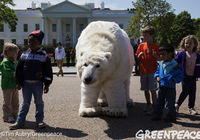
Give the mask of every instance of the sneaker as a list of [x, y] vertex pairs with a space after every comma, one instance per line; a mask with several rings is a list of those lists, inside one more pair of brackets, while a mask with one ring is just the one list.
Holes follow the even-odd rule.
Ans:
[[8, 128], [11, 130], [14, 130], [23, 128], [24, 127], [24, 123], [20, 122], [22, 123], [18, 122], [16, 122]]
[[177, 104], [175, 104], [175, 109], [178, 114], [179, 111], [179, 107], [181, 107]]
[[189, 108], [189, 113], [192, 115], [197, 115], [198, 114], [196, 110], [193, 108]]
[[39, 129], [43, 129], [46, 128], [46, 124], [43, 122], [39, 122], [38, 124], [37, 122], [37, 126]]
[[7, 122], [10, 123], [14, 123], [15, 121], [14, 117], [10, 116], [10, 118], [9, 116]]

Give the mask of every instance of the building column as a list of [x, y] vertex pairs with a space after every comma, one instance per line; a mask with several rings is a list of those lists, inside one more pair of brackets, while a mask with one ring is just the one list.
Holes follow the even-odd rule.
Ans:
[[91, 18], [89, 16], [88, 21], [88, 25], [91, 21]]
[[42, 44], [43, 45], [47, 45], [47, 39], [48, 35], [47, 31], [48, 31], [46, 28], [46, 17], [42, 17], [42, 30], [44, 33], [44, 38]]
[[73, 18], [73, 47], [75, 47], [77, 39], [76, 36], [76, 18]]
[[62, 44], [62, 31], [61, 18], [57, 18], [57, 42], [61, 42]]

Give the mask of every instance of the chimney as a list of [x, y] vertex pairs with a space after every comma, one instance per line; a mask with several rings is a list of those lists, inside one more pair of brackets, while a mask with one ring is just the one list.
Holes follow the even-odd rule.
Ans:
[[47, 8], [51, 6], [51, 3], [49, 2], [47, 3], [43, 2], [45, 3], [41, 3], [41, 8], [42, 10]]
[[35, 4], [32, 0], [31, 7], [32, 9], [36, 9], [36, 2]]
[[105, 3], [103, 2], [101, 2], [101, 9], [104, 9], [105, 7]]

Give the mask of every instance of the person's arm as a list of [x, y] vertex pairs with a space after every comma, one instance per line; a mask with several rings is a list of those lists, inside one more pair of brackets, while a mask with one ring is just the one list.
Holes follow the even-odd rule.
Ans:
[[63, 60], [65, 56], [66, 55], [65, 50], [63, 47], [63, 58], [62, 56]]
[[161, 61], [159, 49], [158, 45], [156, 48], [152, 50], [152, 53], [154, 57], [155, 57], [157, 61]]
[[178, 83], [182, 81], [184, 77], [183, 71], [178, 67], [177, 68], [173, 73], [172, 80], [174, 83]]
[[23, 76], [24, 70], [24, 61], [21, 60], [21, 58], [18, 62], [17, 67], [16, 65], [16, 70], [15, 74], [17, 86], [18, 90], [20, 90], [23, 85], [24, 81], [24, 74]]
[[160, 80], [160, 76], [159, 78], [160, 74], [160, 64], [159, 64], [157, 69], [154, 75], [154, 77], [158, 83]]
[[50, 59], [49, 59], [47, 56], [46, 61], [44, 65], [44, 93], [48, 93], [50, 84], [51, 84], [53, 79], [53, 75], [51, 63]]
[[136, 52], [137, 57], [140, 59], [141, 59], [141, 58], [144, 54], [144, 53], [141, 48], [142, 47], [141, 44], [140, 44]]

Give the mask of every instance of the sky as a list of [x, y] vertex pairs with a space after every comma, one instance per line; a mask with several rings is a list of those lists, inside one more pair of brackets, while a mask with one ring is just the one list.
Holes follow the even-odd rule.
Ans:
[[[172, 7], [175, 11], [174, 12], [176, 15], [183, 11], [188, 11], [186, 12], [190, 13], [192, 18], [200, 18], [200, 0], [166, 0]], [[100, 7], [100, 3], [103, 2], [105, 3], [105, 8], [109, 8], [113, 10], [124, 10], [128, 8], [133, 8], [132, 1], [136, 2], [135, 1], [137, 0], [68, 0], [71, 2], [79, 5], [83, 5], [86, 3], [95, 3], [95, 7], [97, 8]], [[13, 0], [13, 1], [16, 5], [17, 6], [11, 8], [15, 9], [23, 9], [30, 8], [33, 0]], [[49, 2], [53, 5], [65, 1], [63, 0], [49, 0]], [[34, 3], [35, 1], [37, 7], [40, 7], [40, 3], [43, 2], [48, 2], [48, 0], [34, 0]]]

